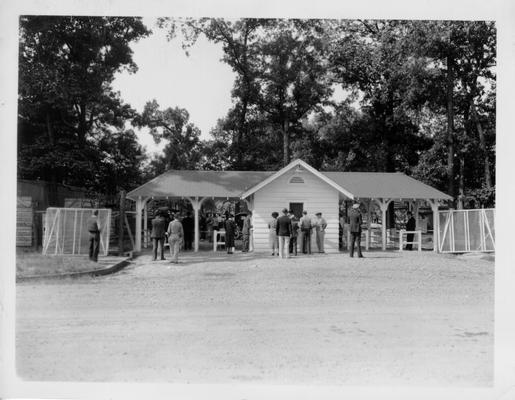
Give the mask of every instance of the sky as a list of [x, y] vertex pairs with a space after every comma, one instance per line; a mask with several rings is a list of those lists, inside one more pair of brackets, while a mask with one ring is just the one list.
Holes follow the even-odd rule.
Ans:
[[[113, 88], [121, 93], [121, 98], [139, 112], [143, 111], [146, 102], [156, 99], [162, 109], [170, 107], [186, 108], [190, 115], [190, 121], [201, 129], [201, 139], [208, 139], [210, 130], [214, 127], [218, 119], [224, 117], [231, 106], [231, 91], [235, 75], [229, 66], [221, 61], [223, 53], [221, 46], [207, 41], [204, 37], [200, 37], [197, 43], [189, 51], [188, 57], [182, 48], [180, 39], [167, 40], [165, 31], [155, 26], [156, 19], [145, 17], [142, 22], [154, 32], [146, 38], [132, 44], [133, 58], [138, 67], [138, 71], [132, 75], [125, 71], [117, 74], [113, 83]], [[159, 151], [165, 144], [156, 145], [147, 130], [136, 131], [140, 142], [150, 153]]]

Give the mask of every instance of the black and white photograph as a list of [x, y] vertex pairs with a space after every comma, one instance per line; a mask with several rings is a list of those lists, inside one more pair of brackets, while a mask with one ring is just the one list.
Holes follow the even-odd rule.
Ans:
[[414, 398], [515, 399], [515, 371], [513, 269], [509, 261], [513, 221], [510, 153], [515, 72], [515, 6], [500, 0], [485, 6], [484, 2], [424, 4], [421, 9], [402, 1], [348, 7], [331, 2], [280, 5], [235, 2], [178, 4], [112, 2], [88, 6], [60, 1], [5, 3], [0, 44], [4, 63], [1, 92], [3, 181], [2, 206], [6, 218], [1, 300], [0, 397], [100, 398], [154, 397], [248, 399], [259, 398]]

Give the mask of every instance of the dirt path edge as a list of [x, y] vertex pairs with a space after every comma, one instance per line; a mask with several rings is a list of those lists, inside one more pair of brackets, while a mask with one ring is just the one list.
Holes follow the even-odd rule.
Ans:
[[25, 276], [21, 277], [16, 277], [16, 282], [31, 281], [46, 279], [56, 279], [73, 278], [77, 278], [85, 276], [101, 276], [115, 273], [119, 271], [128, 266], [133, 258], [132, 253], [130, 256], [116, 263], [104, 268], [86, 271], [65, 273], [60, 274], [38, 275]]

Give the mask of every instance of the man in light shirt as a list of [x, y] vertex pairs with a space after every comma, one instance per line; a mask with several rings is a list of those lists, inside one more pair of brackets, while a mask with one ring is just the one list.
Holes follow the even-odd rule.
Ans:
[[167, 232], [168, 236], [171, 258], [171, 263], [179, 263], [178, 259], [181, 243], [183, 242], [184, 234], [182, 223], [172, 215], [172, 220], [169, 224]]
[[307, 215], [307, 211], [303, 211], [303, 215], [299, 221], [300, 231], [300, 248], [305, 255], [306, 253], [311, 254], [311, 234], [312, 226], [310, 217]]
[[315, 227], [316, 233], [316, 240], [317, 246], [319, 253], [324, 253], [324, 246], [325, 230], [327, 226], [327, 224], [326, 220], [322, 217], [322, 212], [317, 212], [316, 215]]

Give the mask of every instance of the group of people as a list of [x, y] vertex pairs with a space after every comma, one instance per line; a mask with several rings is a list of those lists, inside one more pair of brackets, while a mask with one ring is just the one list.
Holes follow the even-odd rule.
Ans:
[[315, 237], [318, 253], [324, 253], [324, 240], [327, 223], [323, 217], [321, 212], [316, 213], [316, 219], [312, 220], [307, 214], [307, 211], [303, 211], [303, 215], [299, 220], [295, 215], [293, 210], [282, 209], [282, 216], [277, 212], [272, 213], [272, 218], [268, 224], [269, 230], [269, 240], [272, 256], [277, 255], [282, 258], [289, 258], [290, 254], [298, 255], [297, 243], [304, 254], [311, 254], [311, 236], [314, 229]]
[[[152, 221], [151, 237], [153, 248], [153, 261], [158, 260], [158, 252], [160, 256], [160, 260], [165, 260], [164, 251], [164, 245], [166, 237], [168, 238], [172, 263], [177, 263], [179, 254], [181, 247], [185, 250], [191, 250], [194, 237], [194, 220], [191, 215], [191, 212], [187, 212], [186, 216], [181, 219], [179, 217], [162, 210], [158, 210], [155, 217]], [[213, 218], [213, 226], [215, 220], [217, 230], [221, 229], [225, 229], [225, 245], [228, 254], [233, 254], [235, 249], [236, 225], [233, 214], [227, 214], [220, 224]], [[252, 226], [252, 213], [249, 213], [243, 221], [242, 235], [243, 247], [243, 252], [249, 252], [250, 237]], [[171, 219], [166, 229], [167, 218]]]
[[[297, 256], [299, 250], [304, 254], [311, 254], [315, 244], [318, 253], [324, 253], [324, 242], [327, 223], [321, 212], [316, 212], [316, 218], [311, 218], [304, 209], [301, 219], [296, 217], [293, 211], [284, 208], [280, 217], [278, 212], [272, 212], [272, 219], [268, 222], [269, 232], [269, 242], [272, 255], [287, 259], [292, 255]], [[151, 237], [153, 245], [153, 261], [157, 260], [158, 250], [160, 251], [161, 260], [165, 260], [164, 253], [164, 246], [165, 236], [168, 237], [172, 262], [177, 263], [181, 244], [185, 250], [192, 249], [192, 245], [194, 233], [194, 221], [189, 211], [181, 221], [172, 214], [170, 216], [171, 220], [166, 230], [166, 213], [158, 211], [156, 216], [152, 221], [152, 228]], [[353, 257], [356, 250], [358, 258], [363, 258], [361, 242], [363, 219], [360, 209], [360, 204], [356, 201], [349, 212], [348, 217], [350, 235], [350, 257]], [[228, 214], [218, 222], [217, 216], [212, 216], [212, 226], [216, 226], [217, 230], [225, 229], [225, 247], [229, 255], [234, 253], [237, 226], [233, 214]], [[88, 229], [90, 233], [90, 259], [96, 262], [98, 255], [99, 231], [97, 219], [98, 211], [94, 212], [88, 223]], [[241, 232], [243, 245], [242, 252], [248, 252], [250, 248], [250, 238], [253, 227], [252, 222], [252, 214], [250, 210], [243, 220]], [[408, 231], [413, 231], [415, 227], [415, 220], [412, 213], [408, 211], [408, 222], [406, 227]], [[410, 232], [407, 236], [407, 242], [406, 250], [411, 250], [414, 235]], [[312, 246], [312, 235], [315, 242]]]
[[167, 212], [158, 210], [155, 217], [152, 221], [151, 239], [153, 246], [153, 261], [157, 261], [158, 251], [160, 255], [160, 260], [165, 260], [164, 253], [164, 248], [165, 238], [167, 235], [170, 250], [171, 262], [174, 263], [179, 263], [179, 255], [180, 249], [183, 244], [185, 249], [187, 240], [190, 240], [189, 248], [191, 248], [191, 243], [192, 239], [186, 237], [183, 223], [188, 223], [186, 219], [188, 216], [184, 217], [182, 222], [171, 213], [169, 216], [171, 220], [166, 228], [166, 220]]
[[[233, 214], [228, 214], [226, 218], [222, 228], [226, 229], [225, 230], [225, 246], [228, 254], [233, 254], [235, 249], [235, 243], [237, 226]], [[242, 231], [241, 230], [242, 236], [243, 247], [242, 252], [248, 252], [250, 247], [250, 238], [252, 227], [252, 214], [250, 210], [243, 220]]]
[[[290, 254], [297, 255], [297, 244], [303, 254], [312, 254], [312, 236], [314, 231], [316, 248], [319, 253], [325, 253], [324, 247], [325, 231], [327, 227], [327, 222], [322, 216], [322, 212], [317, 212], [315, 220], [308, 216], [307, 211], [303, 211], [303, 215], [299, 220], [294, 214], [292, 210], [282, 209], [283, 216], [279, 216], [279, 212], [272, 212], [272, 218], [268, 224], [269, 230], [269, 244], [273, 256], [277, 255], [282, 258], [289, 258]], [[349, 213], [350, 230], [351, 234], [350, 253], [350, 257], [354, 256], [355, 247], [359, 258], [363, 257], [361, 249], [361, 237], [363, 220], [359, 203], [355, 203]]]

